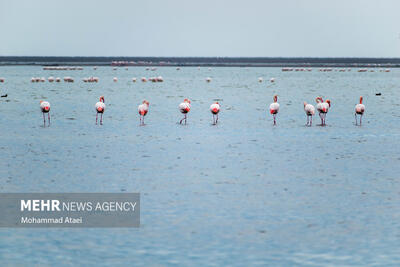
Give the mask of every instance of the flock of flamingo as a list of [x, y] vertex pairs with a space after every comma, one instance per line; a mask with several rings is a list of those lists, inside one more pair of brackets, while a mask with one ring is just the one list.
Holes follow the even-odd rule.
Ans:
[[[306, 126], [312, 126], [312, 118], [315, 114], [315, 108], [317, 109], [321, 122], [321, 127], [326, 125], [325, 118], [331, 106], [331, 102], [328, 98], [324, 101], [322, 97], [316, 97], [316, 108], [311, 104], [304, 102], [304, 110], [307, 117], [307, 121]], [[103, 125], [103, 115], [106, 108], [104, 96], [101, 96], [95, 105], [96, 115], [96, 126], [98, 122], [98, 117], [100, 113], [100, 125]], [[179, 104], [178, 109], [185, 116], [178, 122], [181, 123], [187, 124], [187, 116], [191, 109], [191, 101], [186, 98]], [[365, 111], [365, 107], [363, 103], [363, 97], [361, 96], [358, 103], [355, 107], [355, 117], [356, 125], [361, 125], [362, 121], [362, 117]], [[148, 112], [150, 103], [145, 99], [138, 107], [138, 111], [140, 120], [140, 125], [144, 125], [144, 119]], [[279, 111], [278, 95], [274, 95], [273, 100], [269, 107], [269, 111], [273, 118], [273, 125], [276, 125], [276, 117]], [[46, 118], [45, 114], [47, 114], [48, 120], [48, 125], [50, 125], [50, 103], [47, 101], [40, 101], [40, 109], [42, 110], [44, 126], [46, 125]], [[218, 102], [214, 102], [209, 108], [213, 118], [213, 123], [215, 126], [218, 122], [218, 117], [221, 107]]]
[[[317, 97], [315, 107], [311, 104], [304, 102], [304, 110], [307, 117], [306, 126], [312, 126], [312, 118], [315, 114], [315, 109], [317, 109], [321, 122], [321, 126], [326, 126], [326, 116], [331, 106], [331, 102], [328, 98], [324, 101], [322, 97]], [[184, 99], [184, 101], [178, 105], [179, 111], [185, 116], [178, 122], [181, 124], [187, 124], [187, 116], [191, 108], [191, 101], [188, 99]], [[101, 96], [99, 100], [95, 105], [96, 115], [96, 125], [98, 122], [98, 117], [100, 113], [100, 125], [103, 125], [103, 117], [106, 107], [104, 100], [104, 96]], [[365, 106], [363, 103], [363, 97], [361, 96], [358, 103], [355, 107], [355, 117], [356, 125], [361, 125], [362, 121], [362, 117], [365, 111]], [[276, 117], [279, 111], [280, 104], [277, 102], [278, 98], [275, 94], [273, 100], [269, 107], [269, 111], [273, 118], [273, 125], [276, 125]], [[44, 125], [46, 125], [46, 115], [47, 113], [48, 125], [50, 125], [50, 103], [47, 101], [40, 101], [40, 108], [42, 112]], [[140, 125], [144, 125], [144, 118], [148, 112], [150, 103], [146, 100], [144, 100], [138, 107], [138, 112], [140, 116]], [[216, 102], [210, 105], [210, 111], [213, 117], [213, 123], [215, 126], [218, 122], [218, 115], [221, 108], [220, 103]], [[164, 82], [162, 76], [148, 78], [144, 77], [141, 78], [142, 83], [148, 80], [154, 82]], [[89, 77], [82, 80], [85, 82], [99, 82], [99, 77]], [[47, 80], [43, 77], [32, 77], [30, 82], [44, 82]], [[48, 82], [61, 82], [61, 78], [48, 77]], [[67, 76], [63, 78], [64, 82], [75, 82], [72, 77]], [[310, 71], [313, 69], [294, 69], [297, 71]], [[293, 68], [283, 68], [282, 71], [293, 71]], [[320, 69], [320, 71], [329, 71], [333, 70], [329, 68], [327, 69]], [[263, 78], [259, 76], [258, 81], [263, 83]], [[211, 78], [207, 77], [205, 82], [211, 82]], [[269, 82], [273, 83], [275, 82], [275, 78], [271, 78]], [[2, 83], [6, 80], [0, 77], [0, 82]], [[114, 76], [113, 81], [117, 82], [118, 78]], [[136, 78], [132, 78], [132, 82], [136, 82]], [[390, 69], [386, 69], [385, 72], [390, 72]], [[365, 70], [361, 69], [358, 71], [361, 72]], [[52, 70], [54, 68], [47, 68]], [[63, 70], [65, 68], [59, 68]]]

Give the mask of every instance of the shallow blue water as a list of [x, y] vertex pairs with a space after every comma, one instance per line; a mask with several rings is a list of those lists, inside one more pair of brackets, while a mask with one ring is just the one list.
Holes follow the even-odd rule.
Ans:
[[[82, 71], [45, 71], [40, 67], [0, 67], [0, 76], [6, 78], [6, 82], [0, 85], [0, 94], [8, 93], [8, 98], [0, 98], [0, 192], [141, 192], [141, 227], [137, 229], [0, 229], [0, 263], [12, 265], [104, 265], [213, 265], [334, 266], [341, 265], [398, 266], [400, 262], [400, 153], [400, 127], [399, 102], [400, 70], [394, 69], [391, 73], [323, 72], [281, 72], [280, 68], [180, 68], [159, 68], [155, 71], [146, 71], [143, 67], [113, 70], [109, 67], [101, 67], [95, 70], [88, 66]], [[316, 126], [319, 116], [314, 116], [314, 127], [305, 127], [306, 117], [303, 111], [303, 100], [312, 103], [317, 95], [332, 99], [332, 107], [327, 116], [327, 127]], [[354, 107], [360, 95], [364, 96], [366, 111], [362, 127], [354, 126]], [[51, 102], [52, 126], [44, 128], [39, 106], [41, 98]], [[193, 101], [186, 126], [177, 124], [181, 117], [177, 107], [186, 96]], [[96, 126], [94, 105], [103, 94], [107, 105], [103, 126]], [[75, 77], [75, 83], [30, 83], [30, 77]], [[150, 101], [150, 110], [144, 127], [139, 126], [137, 107], [145, 97]], [[276, 92], [281, 107], [275, 128], [267, 109]], [[213, 126], [208, 107], [217, 98], [222, 106], [219, 125]], [[139, 77], [164, 76], [164, 83], [140, 82]], [[82, 83], [82, 77], [99, 76], [100, 83]], [[204, 82], [207, 76], [214, 78], [211, 83]], [[131, 77], [138, 77], [138, 82], [132, 83]], [[264, 77], [264, 83], [258, 83], [258, 77]], [[272, 77], [276, 78], [275, 84], [268, 81]], [[119, 81], [114, 83], [112, 77], [118, 77]]]

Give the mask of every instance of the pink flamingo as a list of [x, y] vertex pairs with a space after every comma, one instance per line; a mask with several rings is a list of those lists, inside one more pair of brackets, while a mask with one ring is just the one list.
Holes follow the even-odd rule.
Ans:
[[97, 126], [98, 119], [98, 115], [100, 112], [101, 116], [100, 121], [100, 125], [102, 125], [103, 114], [105, 110], [105, 106], [106, 108], [104, 101], [104, 96], [101, 96], [99, 100], [100, 101], [95, 104], [96, 114], [96, 124]]
[[312, 117], [315, 113], [315, 109], [313, 105], [309, 104], [308, 105], [305, 101], [304, 103], [304, 110], [307, 116], [307, 124], [305, 125], [310, 126], [312, 126]]
[[147, 100], [143, 100], [142, 105], [141, 103], [138, 107], [138, 112], [140, 116], [140, 125], [144, 125], [144, 115], [145, 117], [148, 112], [149, 108], [149, 102]]
[[218, 121], [218, 114], [220, 111], [220, 104], [217, 102], [213, 103], [210, 107], [210, 110], [213, 115], [213, 124], [216, 125]]
[[355, 106], [355, 115], [356, 125], [358, 125], [357, 116], [358, 115], [360, 115], [360, 127], [362, 122], [362, 117], [364, 113], [365, 109], [365, 107], [363, 103], [362, 105], [363, 99], [363, 98], [364, 97], [360, 96], [359, 102], [360, 103]]
[[50, 127], [50, 103], [46, 101], [40, 101], [40, 108], [42, 112], [43, 116], [44, 124], [45, 127], [46, 120], [45, 117], [45, 113], [49, 114], [48, 115], [48, 124]]
[[278, 102], [277, 104], [277, 95], [274, 95], [273, 99], [274, 101], [275, 102], [271, 103], [269, 108], [270, 110], [270, 114], [272, 114], [273, 115], [274, 125], [276, 125], [276, 116], [279, 110], [280, 105], [279, 104]]
[[331, 101], [328, 99], [324, 102], [322, 98], [323, 97], [317, 97], [316, 100], [317, 104], [316, 107], [319, 113], [319, 115], [321, 119], [321, 124], [322, 126], [326, 125], [325, 118], [326, 120], [326, 114], [328, 113], [329, 109], [331, 106]]
[[185, 122], [185, 126], [187, 122], [187, 113], [190, 111], [191, 107], [191, 101], [188, 99], [184, 99], [184, 103], [183, 101], [179, 106], [179, 108], [180, 112], [184, 114], [184, 119], [183, 117], [180, 121], [180, 124], [182, 124], [183, 119]]

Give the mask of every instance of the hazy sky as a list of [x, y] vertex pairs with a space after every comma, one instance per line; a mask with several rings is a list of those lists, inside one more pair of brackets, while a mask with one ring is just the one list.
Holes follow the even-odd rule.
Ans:
[[71, 56], [252, 56], [267, 56], [358, 57], [400, 57], [400, 0], [265, 0], [199, 0], [195, 1], [187, 0], [96, 0], [0, 0], [0, 55]]

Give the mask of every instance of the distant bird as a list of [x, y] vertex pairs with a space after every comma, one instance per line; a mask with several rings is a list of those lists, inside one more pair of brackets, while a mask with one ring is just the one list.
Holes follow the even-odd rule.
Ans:
[[105, 106], [106, 108], [104, 101], [104, 96], [101, 96], [99, 100], [100, 101], [95, 104], [96, 114], [96, 124], [97, 126], [98, 119], [98, 115], [100, 112], [101, 116], [100, 121], [100, 125], [102, 125], [103, 114], [105, 110]]
[[0, 82], [3, 83], [4, 83], [5, 79], [4, 78], [0, 78]]
[[187, 121], [187, 114], [190, 110], [191, 108], [191, 104], [190, 106], [191, 101], [188, 99], [184, 99], [184, 103], [183, 101], [179, 106], [179, 108], [180, 112], [184, 114], [184, 118], [180, 120], [180, 124], [182, 124], [183, 119], [184, 120], [186, 125]]
[[132, 78], [132, 81], [135, 82], [138, 80], [136, 78]]
[[273, 97], [274, 102], [270, 104], [269, 110], [270, 108], [270, 114], [272, 114], [273, 115], [274, 125], [276, 125], [276, 116], [279, 110], [279, 106], [280, 106], [278, 102], [277, 104], [277, 95], [274, 95], [274, 99]]
[[217, 102], [213, 103], [210, 107], [210, 110], [213, 115], [213, 123], [215, 126], [218, 122], [218, 114], [220, 111], [220, 104]]
[[321, 120], [321, 124], [322, 126], [326, 125], [325, 118], [326, 120], [326, 114], [328, 113], [329, 109], [331, 106], [331, 102], [329, 99], [324, 102], [322, 98], [323, 97], [317, 97], [316, 100], [317, 104], [316, 107], [319, 113], [320, 118]]
[[55, 80], [56, 82], [60, 82], [61, 80], [60, 76], [59, 78], [58, 76]]
[[48, 77], [48, 81], [50, 82], [54, 82], [54, 77]]
[[138, 107], [138, 112], [140, 116], [140, 125], [144, 125], [144, 118], [148, 112], [149, 108], [149, 102], [147, 100], [143, 100], [142, 105], [141, 103]]
[[270, 81], [271, 83], [275, 82], [275, 78], [271, 78]]
[[312, 126], [312, 116], [315, 115], [315, 109], [313, 105], [309, 104], [308, 105], [305, 101], [304, 103], [304, 110], [307, 116], [307, 124], [305, 125], [310, 126]]
[[48, 115], [48, 124], [50, 127], [50, 103], [46, 101], [40, 101], [40, 108], [42, 112], [43, 115], [44, 127], [46, 122], [45, 116], [45, 113], [49, 114]]
[[141, 80], [143, 82], [147, 82], [147, 81], [146, 77], [142, 77]]
[[355, 115], [356, 125], [358, 125], [357, 116], [358, 115], [360, 115], [360, 126], [362, 122], [362, 117], [364, 113], [365, 109], [365, 107], [363, 103], [362, 105], [363, 99], [362, 95], [361, 97], [360, 95], [359, 104], [356, 104], [355, 109]]
[[263, 78], [261, 77], [260, 77], [258, 78], [258, 82], [261, 82], [259, 83], [263, 82]]
[[207, 77], [206, 80], [206, 82], [211, 82], [212, 79], [209, 77]]
[[113, 79], [114, 82], [117, 82], [118, 80], [117, 76], [116, 78], [115, 76]]
[[5, 94], [0, 96], [3, 98], [9, 97], [8, 96], [8, 94]]

